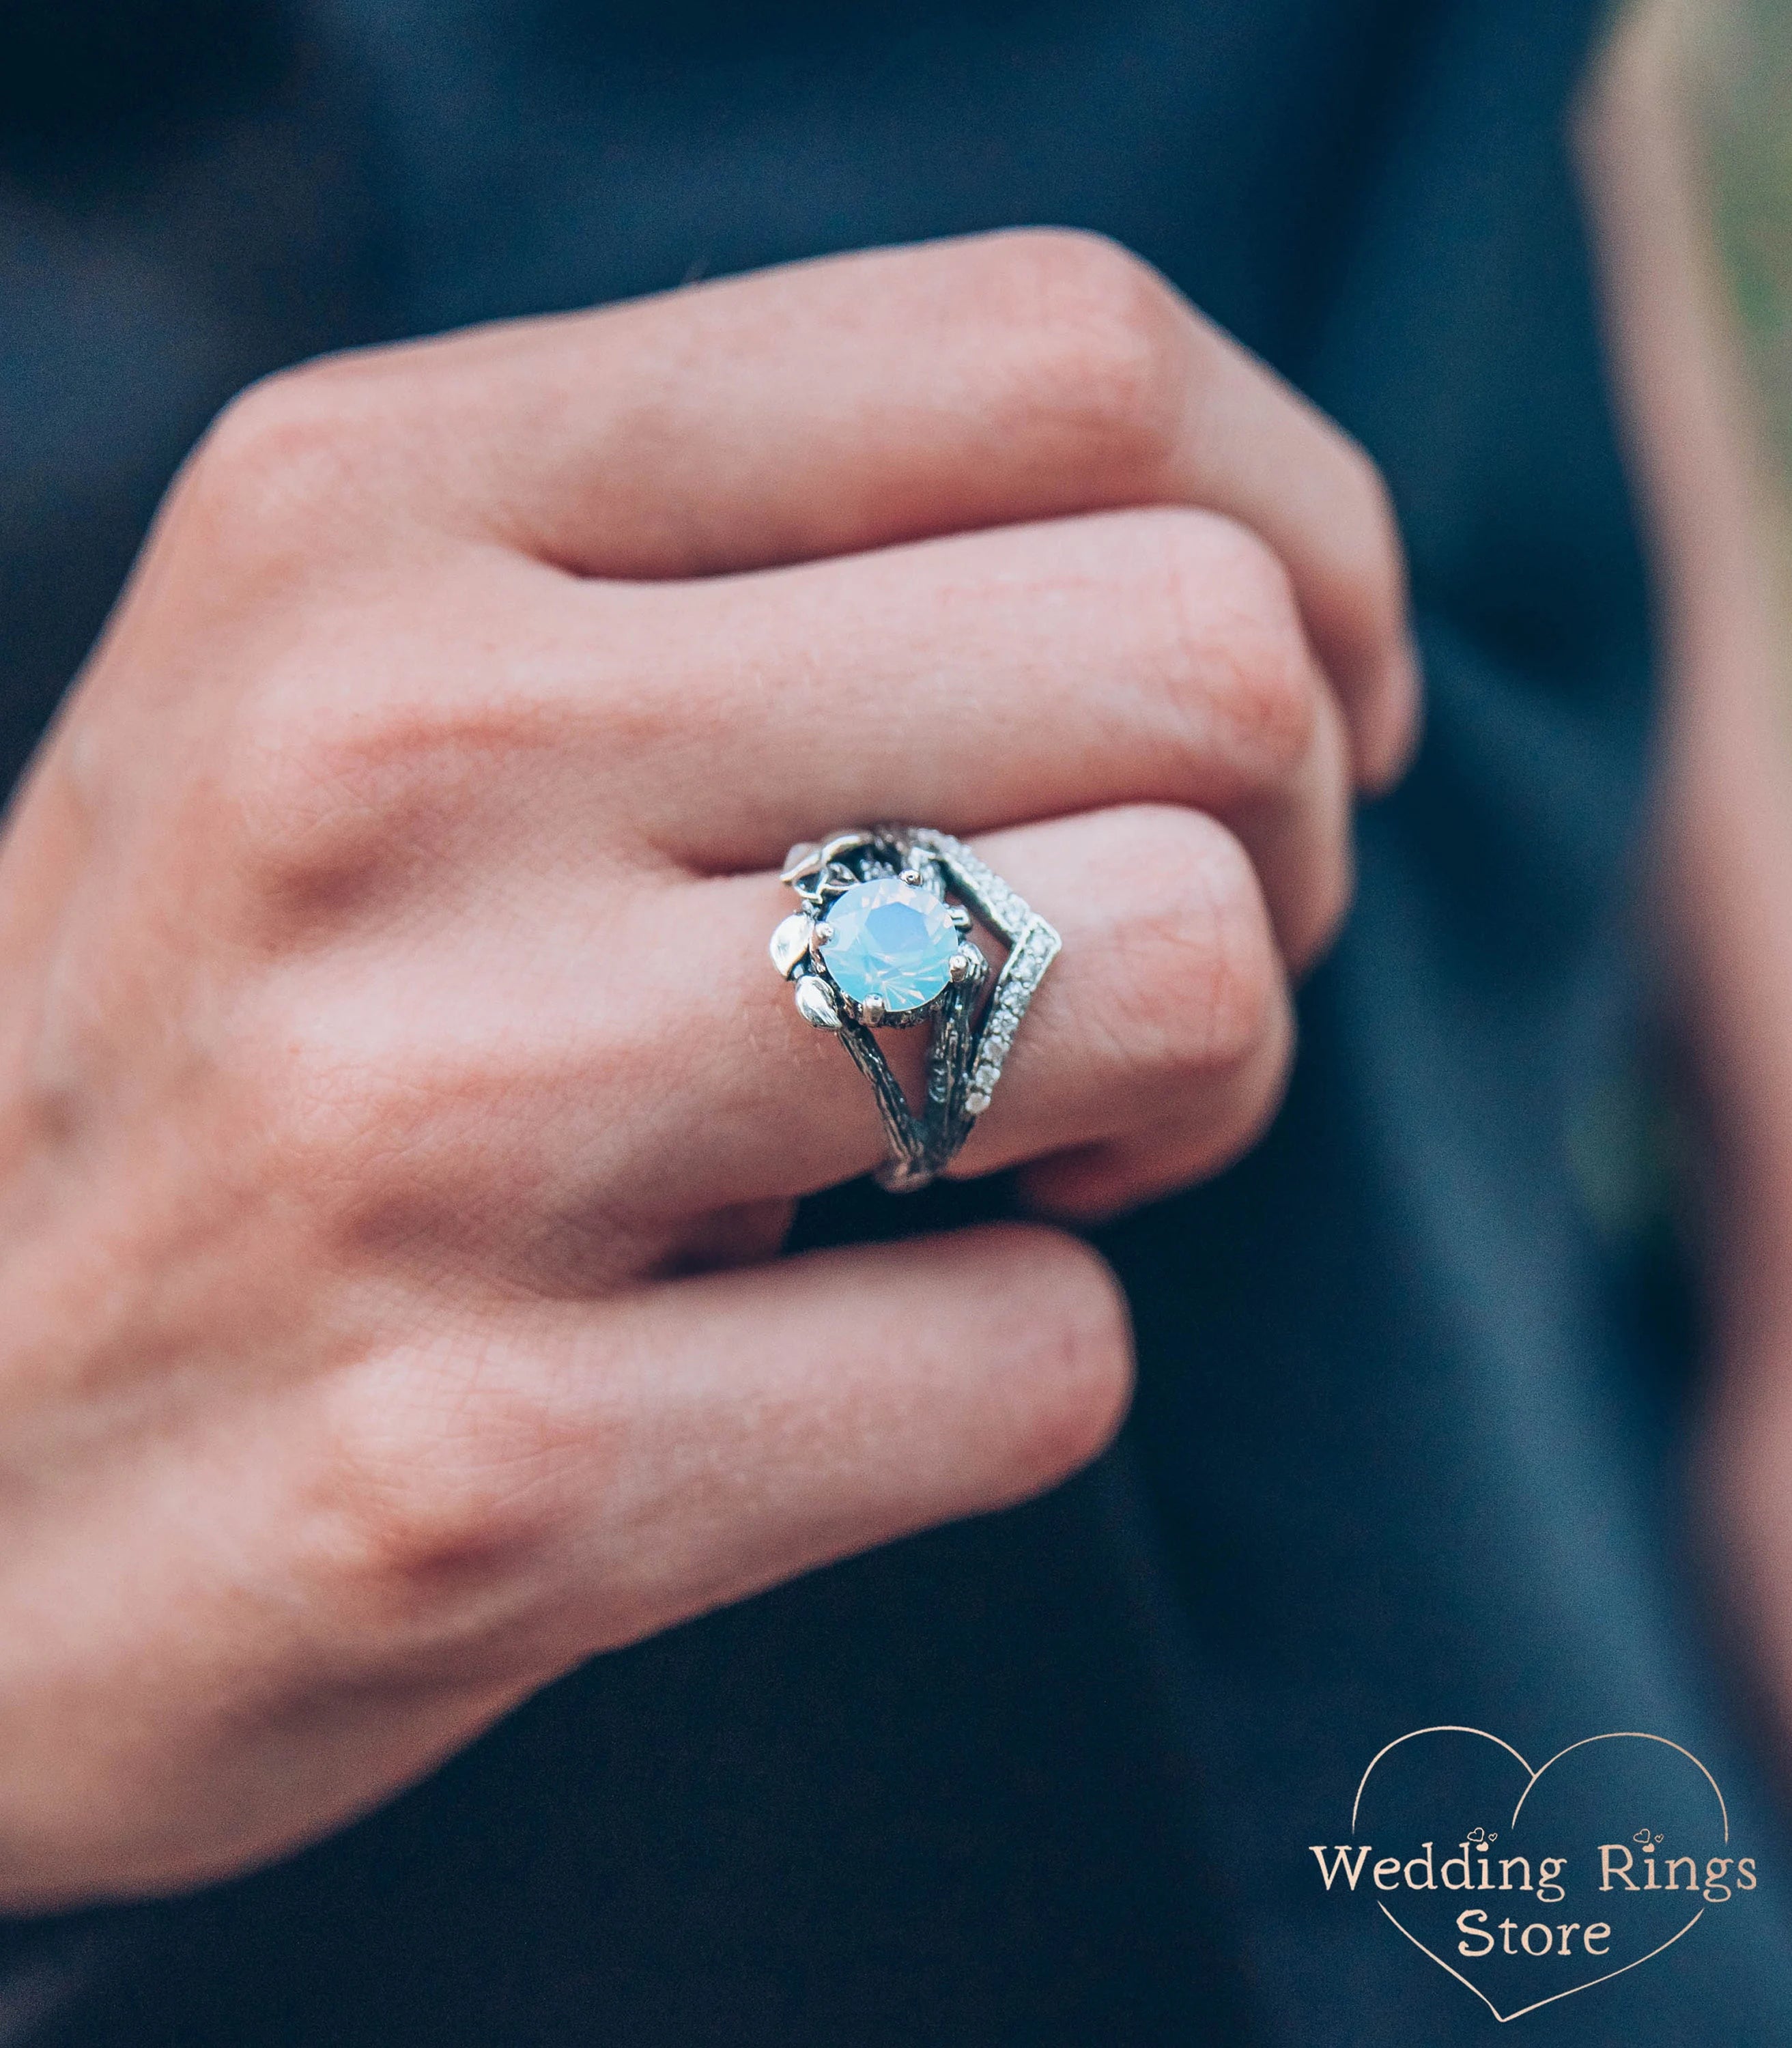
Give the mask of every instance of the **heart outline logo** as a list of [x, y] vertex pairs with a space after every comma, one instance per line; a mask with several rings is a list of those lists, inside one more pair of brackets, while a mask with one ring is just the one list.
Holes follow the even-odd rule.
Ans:
[[[1429, 1735], [1472, 1735], [1491, 1743], [1512, 1757], [1528, 1776], [1515, 1808], [1507, 1829], [1514, 1828], [1533, 1790], [1554, 1765], [1573, 1752], [1599, 1743], [1617, 1740], [1641, 1740], [1658, 1744], [1692, 1762], [1706, 1780], [1717, 1801], [1725, 1846], [1730, 1841], [1728, 1806], [1714, 1777], [1697, 1755], [1669, 1739], [1642, 1731], [1614, 1731], [1570, 1743], [1535, 1770], [1515, 1747], [1486, 1730], [1460, 1724], [1440, 1724], [1410, 1731], [1384, 1746], [1371, 1761], [1360, 1782], [1352, 1809], [1352, 1833], [1356, 1833], [1363, 1794], [1376, 1768], [1385, 1758], [1403, 1744]], [[1681, 1939], [1705, 1915], [1704, 1906], [1672, 1936], [1645, 1954], [1584, 1983], [1574, 1985], [1508, 2013], [1501, 2012], [1485, 1992], [1407, 1929], [1379, 1899], [1375, 1903], [1386, 1918], [1420, 1952], [1480, 1999], [1499, 2023], [1506, 2023], [1619, 1976], [1650, 1961]]]

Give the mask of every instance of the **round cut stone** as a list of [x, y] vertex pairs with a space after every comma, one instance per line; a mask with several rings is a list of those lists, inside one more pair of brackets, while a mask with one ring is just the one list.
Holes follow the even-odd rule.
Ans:
[[823, 957], [838, 987], [856, 1003], [879, 999], [892, 1014], [919, 1009], [940, 994], [949, 980], [950, 963], [960, 941], [947, 905], [934, 894], [890, 877], [855, 884], [828, 903], [824, 914], [834, 934], [823, 948]]

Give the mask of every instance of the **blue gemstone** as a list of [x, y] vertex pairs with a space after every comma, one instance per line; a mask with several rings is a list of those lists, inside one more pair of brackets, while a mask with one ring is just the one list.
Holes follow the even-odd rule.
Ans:
[[835, 934], [822, 950], [826, 965], [840, 989], [855, 1003], [879, 999], [891, 1014], [917, 1010], [938, 995], [948, 983], [950, 961], [960, 946], [960, 936], [947, 906], [939, 897], [891, 877], [853, 885], [827, 906], [825, 916]]

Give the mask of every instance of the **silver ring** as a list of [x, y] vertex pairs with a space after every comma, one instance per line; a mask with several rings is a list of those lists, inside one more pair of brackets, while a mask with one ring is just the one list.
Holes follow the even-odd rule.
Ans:
[[[926, 1185], [954, 1158], [990, 1102], [1014, 1037], [1040, 980], [1061, 946], [1058, 933], [959, 840], [929, 828], [886, 824], [793, 847], [782, 877], [802, 905], [776, 927], [769, 950], [778, 974], [793, 982], [797, 1010], [813, 1026], [836, 1034], [873, 1087], [891, 1152], [877, 1177], [884, 1188], [901, 1192]], [[929, 1026], [924, 1101], [916, 1111], [873, 1035], [877, 1028]], [[978, 924], [1008, 948], [985, 1004], [990, 964], [971, 933]]]

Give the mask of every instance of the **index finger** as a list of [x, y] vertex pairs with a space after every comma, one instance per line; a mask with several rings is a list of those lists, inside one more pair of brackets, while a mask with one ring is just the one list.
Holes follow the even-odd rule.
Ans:
[[1185, 504], [1224, 514], [1255, 529], [1289, 569], [1307, 632], [1344, 709], [1359, 780], [1379, 785], [1396, 772], [1410, 742], [1418, 703], [1402, 557], [1387, 496], [1372, 463], [1350, 439], [1131, 254], [1097, 236], [1028, 230], [813, 261], [592, 312], [504, 324], [327, 365], [314, 378], [366, 429], [365, 443], [424, 518], [490, 535], [585, 576], [660, 580], [760, 568], [944, 533], [1123, 506]]

